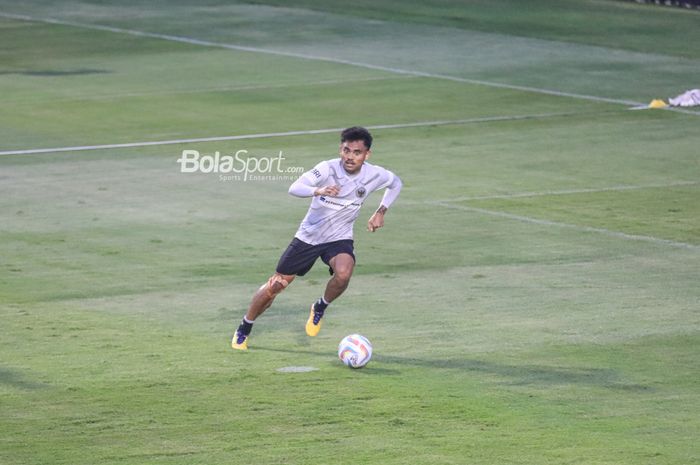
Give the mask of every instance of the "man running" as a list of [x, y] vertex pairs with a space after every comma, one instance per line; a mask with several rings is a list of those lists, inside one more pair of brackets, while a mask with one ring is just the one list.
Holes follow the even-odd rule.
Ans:
[[393, 172], [365, 161], [371, 156], [372, 135], [363, 127], [352, 127], [341, 132], [339, 158], [321, 162], [304, 174], [290, 186], [289, 193], [297, 197], [312, 197], [309, 209], [292, 241], [279, 260], [275, 273], [256, 292], [245, 315], [232, 340], [232, 349], [247, 350], [249, 337], [254, 322], [272, 303], [276, 296], [280, 293], [298, 276], [304, 276], [312, 267], [319, 256], [329, 268], [331, 276], [321, 297], [311, 305], [310, 314], [305, 327], [307, 335], [314, 337], [319, 333], [326, 308], [347, 289], [355, 264], [353, 241], [353, 225], [366, 198], [374, 191], [385, 189], [379, 208], [369, 218], [367, 227], [371, 233], [384, 226], [384, 214], [398, 196], [402, 186], [401, 180]]

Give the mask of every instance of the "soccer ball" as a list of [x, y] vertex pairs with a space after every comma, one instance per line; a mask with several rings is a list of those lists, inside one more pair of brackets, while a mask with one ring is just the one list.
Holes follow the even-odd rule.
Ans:
[[372, 354], [372, 346], [369, 340], [363, 336], [358, 334], [351, 334], [342, 339], [338, 348], [338, 355], [341, 361], [346, 365], [352, 368], [360, 368], [365, 366], [370, 361]]

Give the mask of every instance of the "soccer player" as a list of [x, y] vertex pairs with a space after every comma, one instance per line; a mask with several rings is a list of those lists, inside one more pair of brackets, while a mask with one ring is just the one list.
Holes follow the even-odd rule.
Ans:
[[371, 233], [384, 226], [384, 217], [388, 209], [398, 196], [402, 186], [401, 179], [390, 171], [367, 162], [371, 154], [372, 136], [364, 127], [352, 127], [341, 132], [339, 158], [320, 162], [311, 170], [305, 173], [289, 187], [289, 193], [295, 197], [312, 197], [309, 209], [293, 239], [280, 258], [275, 273], [257, 290], [243, 319], [232, 339], [232, 349], [247, 350], [249, 337], [254, 322], [270, 306], [277, 295], [281, 292], [298, 276], [304, 276], [312, 267], [319, 257], [329, 268], [331, 275], [323, 294], [311, 307], [305, 329], [308, 336], [315, 336], [319, 333], [324, 313], [330, 303], [340, 296], [347, 288], [355, 265], [353, 242], [353, 225], [359, 215], [362, 204], [373, 191], [385, 189], [379, 208], [369, 218], [367, 228]]

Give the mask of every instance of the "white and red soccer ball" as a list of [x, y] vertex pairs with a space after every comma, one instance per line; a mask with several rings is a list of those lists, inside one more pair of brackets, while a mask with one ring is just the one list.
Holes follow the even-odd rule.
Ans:
[[372, 346], [369, 340], [363, 336], [358, 334], [351, 334], [342, 339], [338, 348], [338, 355], [341, 361], [346, 365], [352, 368], [362, 368], [369, 362], [372, 356]]

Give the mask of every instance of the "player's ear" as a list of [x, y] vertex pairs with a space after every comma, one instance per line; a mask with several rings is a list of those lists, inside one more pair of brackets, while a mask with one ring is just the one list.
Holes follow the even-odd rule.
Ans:
[[370, 148], [369, 150], [368, 148], [367, 153], [365, 159], [369, 159], [372, 153]]

